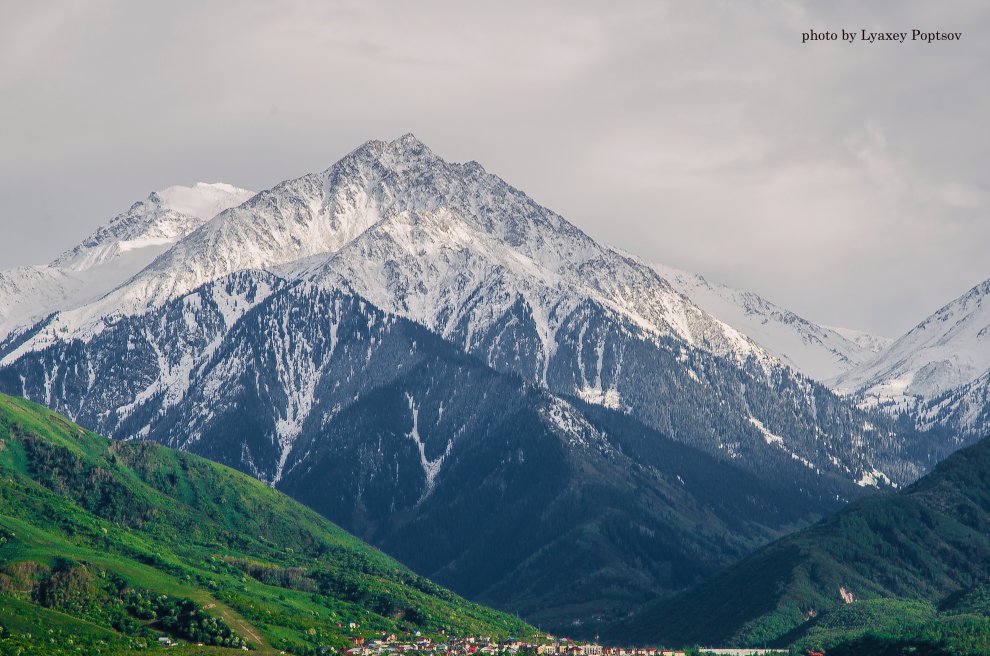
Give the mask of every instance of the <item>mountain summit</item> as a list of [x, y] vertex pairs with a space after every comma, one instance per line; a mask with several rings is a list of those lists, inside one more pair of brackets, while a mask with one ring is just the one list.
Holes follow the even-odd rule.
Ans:
[[[424, 169], [439, 159], [410, 134], [391, 142], [369, 141], [326, 170], [283, 182], [258, 194], [245, 203], [228, 209], [184, 238], [105, 301], [104, 307], [119, 306], [126, 313], [139, 312], [149, 305], [159, 305], [200, 285], [243, 269], [269, 269], [298, 262], [306, 258], [334, 253], [381, 219], [393, 199], [389, 183]], [[94, 316], [91, 310], [85, 316]]]
[[159, 253], [225, 209], [237, 205], [251, 197], [255, 193], [224, 183], [197, 183], [192, 186], [172, 186], [149, 194], [148, 199], [134, 203], [128, 211], [117, 215], [106, 225], [100, 228], [79, 245], [61, 255], [51, 263], [52, 267], [81, 271], [105, 264], [128, 252], [143, 249], [156, 249]]

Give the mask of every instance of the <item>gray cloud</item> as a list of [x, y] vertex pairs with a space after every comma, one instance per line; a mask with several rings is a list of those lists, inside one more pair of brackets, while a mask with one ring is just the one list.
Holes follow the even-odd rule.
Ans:
[[[364, 140], [414, 132], [440, 154], [454, 160], [475, 159], [602, 240], [648, 258], [704, 273], [713, 279], [756, 291], [814, 320], [897, 335], [943, 303], [990, 275], [988, 203], [988, 95], [984, 67], [989, 60], [990, 11], [980, 0], [888, 3], [766, 1], [756, 2], [496, 3], [414, 2], [188, 2], [148, 3], [98, 0], [84, 3], [6, 3], [0, 7], [0, 206], [5, 237], [0, 244], [0, 267], [45, 262], [153, 188], [200, 180], [224, 181], [256, 189], [327, 166]], [[961, 43], [918, 44], [799, 43], [804, 29], [909, 30], [915, 27], [965, 32]]]

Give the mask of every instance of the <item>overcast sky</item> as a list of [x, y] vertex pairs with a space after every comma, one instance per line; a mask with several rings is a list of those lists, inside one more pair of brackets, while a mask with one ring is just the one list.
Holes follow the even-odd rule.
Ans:
[[[328, 166], [368, 138], [391, 139], [411, 130], [445, 159], [480, 163], [604, 242], [762, 295], [815, 321], [897, 336], [943, 304], [990, 276], [990, 126], [990, 5], [982, 0], [896, 3], [762, 1], [524, 2], [175, 2], [22, 2], [0, 1], [0, 268], [46, 262], [152, 190], [175, 184], [222, 181], [257, 190]], [[933, 43], [801, 43], [802, 31], [810, 30], [963, 31], [962, 41]]]

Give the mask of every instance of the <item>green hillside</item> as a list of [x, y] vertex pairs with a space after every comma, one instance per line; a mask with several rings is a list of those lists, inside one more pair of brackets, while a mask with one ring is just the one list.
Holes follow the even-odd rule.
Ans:
[[0, 396], [0, 653], [44, 654], [137, 652], [156, 647], [161, 636], [182, 643], [167, 653], [225, 652], [245, 646], [261, 652], [322, 653], [325, 648], [343, 648], [350, 638], [419, 631], [439, 639], [443, 634], [528, 635], [533, 630], [515, 618], [468, 602], [421, 577], [282, 494], [245, 475], [194, 456], [144, 442], [110, 442], [29, 401]]
[[990, 439], [952, 455], [921, 481], [898, 493], [878, 495], [861, 500], [810, 527], [768, 545], [694, 589], [654, 603], [612, 630], [610, 634], [637, 642], [673, 644], [710, 644], [831, 646], [829, 653], [883, 653], [877, 641], [928, 644], [933, 653], [990, 653], [990, 593], [985, 585], [990, 579]]

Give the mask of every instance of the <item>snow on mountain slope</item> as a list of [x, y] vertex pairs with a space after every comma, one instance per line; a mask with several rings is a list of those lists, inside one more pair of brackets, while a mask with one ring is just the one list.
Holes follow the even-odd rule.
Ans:
[[910, 409], [920, 402], [934, 399], [966, 385], [990, 370], [990, 280], [986, 280], [937, 311], [895, 342], [875, 358], [836, 378], [832, 383], [835, 389], [858, 396], [864, 404]]
[[[325, 171], [286, 181], [220, 214], [186, 236], [137, 275], [96, 302], [61, 314], [2, 351], [4, 366], [52, 345], [78, 340], [83, 345], [124, 319], [145, 316], [196, 288], [242, 270], [264, 270], [293, 282], [358, 294], [386, 312], [418, 322], [498, 371], [516, 374], [555, 393], [630, 413], [652, 428], [758, 472], [780, 472], [780, 460], [800, 464], [795, 486], [829, 491], [833, 498], [850, 498], [847, 484], [878, 468], [898, 483], [913, 480], [921, 470], [900, 448], [891, 427], [880, 424], [787, 367], [744, 334], [700, 309], [649, 266], [595, 242], [580, 230], [475, 163], [446, 163], [410, 134], [391, 142], [369, 141]], [[309, 405], [297, 403], [276, 439], [288, 450], [295, 438], [291, 428], [306, 420]], [[295, 380], [309, 376], [286, 355], [281, 363]], [[168, 371], [189, 372], [185, 365], [171, 363]], [[768, 432], [781, 440], [767, 441]]]
[[182, 214], [200, 219], [201, 223], [207, 221], [226, 209], [237, 206], [252, 197], [256, 192], [225, 183], [208, 183], [198, 182], [190, 186], [175, 185], [156, 192], [164, 205]]
[[466, 330], [466, 349], [471, 350], [473, 337], [483, 332], [521, 297], [533, 315], [542, 344], [544, 368], [556, 348], [556, 332], [568, 315], [590, 298], [651, 334], [675, 337], [690, 346], [739, 360], [753, 357], [768, 364], [773, 359], [740, 332], [703, 312], [647, 267], [597, 243], [574, 226], [474, 163], [452, 164], [440, 159], [414, 138], [407, 137], [388, 145], [385, 152], [396, 151], [406, 170], [386, 180], [382, 195], [395, 201], [383, 205], [382, 219], [336, 253], [314, 277], [328, 284], [349, 287], [388, 310], [413, 319], [448, 337], [456, 330]]
[[19, 328], [26, 327], [61, 307], [71, 306], [73, 300], [86, 291], [85, 277], [71, 271], [42, 265], [34, 265], [0, 271], [0, 341]]
[[197, 183], [191, 187], [175, 186], [151, 193], [147, 199], [136, 203], [128, 210], [116, 216], [78, 245], [58, 257], [46, 266], [21, 267], [0, 272], [0, 338], [19, 328], [23, 328], [54, 311], [73, 308], [98, 298], [119, 285], [147, 265], [176, 241], [198, 227], [218, 212], [247, 200], [255, 193], [223, 183]]
[[[404, 163], [402, 172], [383, 179], [383, 218], [312, 270], [309, 279], [326, 287], [351, 289], [386, 310], [421, 323], [501, 371], [513, 371], [556, 392], [625, 411], [682, 440], [758, 468], [768, 450], [778, 449], [820, 476], [824, 470], [861, 481], [867, 460], [888, 468], [901, 483], [917, 473], [913, 466], [889, 451], [891, 434], [863, 418], [850, 415], [837, 401], [781, 365], [778, 360], [738, 330], [704, 312], [648, 266], [601, 245], [570, 224], [473, 162], [461, 165], [444, 162], [411, 136], [383, 146], [391, 159]], [[751, 420], [755, 418], [784, 439], [771, 445]], [[819, 426], [819, 413], [837, 418], [837, 425]], [[731, 372], [734, 366], [745, 373], [741, 379]], [[786, 397], [787, 411], [777, 405]]]
[[369, 141], [323, 172], [286, 181], [219, 215], [181, 240], [132, 279], [93, 305], [60, 315], [53, 329], [84, 335], [98, 329], [105, 317], [140, 313], [234, 271], [256, 268], [284, 271], [294, 263], [321, 255], [331, 255], [353, 242], [356, 259], [348, 272], [371, 300], [393, 309], [375, 279], [387, 280], [396, 273], [395, 264], [382, 258], [365, 262], [360, 249], [376, 250], [375, 239], [384, 238], [433, 273], [419, 282], [431, 289], [400, 313], [437, 328], [436, 318], [464, 305], [465, 298], [443, 299], [435, 296], [455, 291], [444, 286], [459, 276], [497, 270], [507, 273], [506, 286], [530, 286], [536, 280], [543, 298], [528, 298], [539, 313], [547, 349], [552, 349], [553, 317], [561, 315], [560, 303], [572, 308], [588, 293], [648, 330], [677, 337], [719, 355], [770, 362], [774, 359], [739, 332], [713, 318], [679, 295], [652, 270], [597, 244], [578, 229], [476, 164], [449, 164], [437, 156], [410, 134], [391, 142]]
[[920, 398], [911, 409], [910, 414], [918, 428], [922, 430], [940, 431], [942, 436], [947, 439], [945, 445], [948, 452], [984, 437], [990, 432], [990, 370], [976, 379], [932, 398]]
[[686, 296], [705, 311], [748, 336], [765, 349], [796, 370], [818, 381], [828, 380], [868, 360], [882, 349], [886, 339], [857, 331], [833, 328], [813, 323], [751, 292], [737, 290], [721, 284], [710, 282], [700, 275], [684, 271], [661, 264], [652, 264], [653, 268], [678, 291]]

